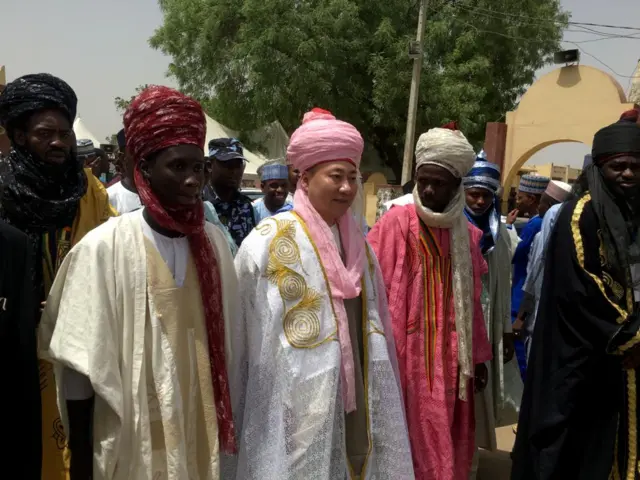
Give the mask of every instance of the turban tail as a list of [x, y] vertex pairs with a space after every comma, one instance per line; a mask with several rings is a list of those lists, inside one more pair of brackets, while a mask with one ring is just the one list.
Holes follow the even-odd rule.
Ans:
[[[366, 247], [363, 235], [350, 211], [344, 214], [337, 222], [345, 253], [345, 262], [343, 262], [330, 227], [322, 218], [312, 205], [304, 188], [298, 187], [294, 197], [294, 209], [305, 222], [311, 237], [318, 248], [321, 262], [327, 274], [338, 323], [338, 332], [341, 351], [341, 376], [343, 388], [343, 400], [347, 413], [356, 409], [353, 354], [344, 300], [355, 298], [360, 294], [360, 284], [365, 263]], [[303, 124], [293, 133], [287, 152], [287, 157], [294, 167], [304, 172], [321, 163], [336, 160], [347, 160], [359, 167], [364, 144], [361, 136], [355, 127], [345, 122], [337, 120], [329, 112], [319, 109], [315, 109], [304, 115]]]
[[465, 190], [473, 188], [479, 188], [487, 190], [493, 194], [493, 199], [492, 204], [483, 214], [478, 215], [465, 205], [465, 214], [470, 222], [484, 232], [481, 241], [481, 248], [483, 255], [491, 252], [497, 243], [499, 237], [500, 227], [500, 214], [498, 193], [500, 189], [500, 168], [495, 164], [487, 161], [482, 150], [472, 168], [463, 179], [463, 186]]
[[19, 78], [8, 84], [0, 95], [0, 123], [11, 133], [15, 121], [22, 118], [28, 113], [43, 109], [52, 108], [62, 111], [68, 118], [71, 125], [75, 119], [77, 110], [77, 97], [72, 88], [64, 81], [52, 75], [43, 73], [27, 75]]
[[178, 145], [195, 145], [203, 149], [206, 129], [205, 118], [202, 108], [195, 100], [167, 87], [155, 86], [148, 88], [132, 101], [124, 116], [125, 132], [127, 147], [135, 163], [134, 180], [143, 204], [151, 216], [161, 227], [187, 235], [197, 270], [206, 323], [213, 386], [221, 449], [227, 453], [235, 453], [236, 443], [231, 407], [224, 343], [225, 336], [220, 271], [213, 248], [204, 228], [204, 209], [202, 201], [189, 208], [169, 207], [161, 205], [140, 169], [140, 161], [166, 148]]

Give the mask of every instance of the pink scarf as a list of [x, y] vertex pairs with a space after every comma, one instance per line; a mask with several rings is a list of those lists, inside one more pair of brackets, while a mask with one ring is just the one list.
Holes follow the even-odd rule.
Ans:
[[344, 304], [344, 300], [358, 297], [361, 292], [361, 280], [365, 263], [366, 248], [364, 238], [350, 210], [341, 217], [337, 222], [345, 255], [345, 262], [342, 261], [333, 233], [330, 227], [321, 217], [311, 204], [306, 191], [299, 184], [294, 197], [294, 210], [305, 222], [311, 237], [317, 248], [329, 282], [331, 298], [337, 318], [339, 340], [341, 352], [341, 377], [343, 397], [346, 413], [356, 410], [354, 362], [352, 346], [349, 331], [348, 320]]
[[[341, 380], [344, 406], [347, 413], [356, 410], [354, 361], [347, 316], [343, 300], [359, 297], [361, 290], [360, 284], [365, 264], [365, 239], [349, 209], [337, 222], [345, 255], [345, 262], [343, 263], [333, 234], [330, 227], [312, 206], [304, 187], [300, 181], [294, 197], [294, 210], [305, 221], [312, 240], [317, 248], [328, 279], [332, 303], [337, 317], [339, 342], [341, 351]], [[347, 158], [358, 168], [364, 145], [363, 140], [357, 129], [350, 124], [336, 119], [331, 113], [325, 110], [315, 108], [304, 115], [303, 123], [293, 134], [287, 150], [287, 156], [293, 165], [302, 173], [324, 162]]]

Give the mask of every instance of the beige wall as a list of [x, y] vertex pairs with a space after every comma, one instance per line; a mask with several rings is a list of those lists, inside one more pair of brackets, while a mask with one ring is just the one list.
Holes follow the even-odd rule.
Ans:
[[[617, 120], [623, 111], [633, 108], [633, 104], [627, 103], [623, 89], [614, 78], [599, 69], [581, 65], [558, 68], [543, 76], [531, 86], [522, 98], [517, 109], [506, 114], [507, 132], [505, 163], [503, 170], [503, 185], [512, 185], [519, 170], [533, 154], [545, 147], [559, 142], [580, 142], [591, 147], [594, 133], [601, 128]], [[577, 177], [575, 169], [571, 169], [568, 178]]]

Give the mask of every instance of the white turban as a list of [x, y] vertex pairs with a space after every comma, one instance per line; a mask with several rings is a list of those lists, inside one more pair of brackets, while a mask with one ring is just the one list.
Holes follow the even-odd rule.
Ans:
[[445, 168], [457, 178], [463, 178], [473, 166], [476, 156], [473, 148], [464, 135], [458, 130], [453, 130], [445, 128], [433, 128], [420, 136], [416, 146], [416, 170], [422, 166], [428, 164], [436, 165]]

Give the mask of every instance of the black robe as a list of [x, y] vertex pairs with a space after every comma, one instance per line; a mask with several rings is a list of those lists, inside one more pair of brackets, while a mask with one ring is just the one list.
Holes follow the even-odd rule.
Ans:
[[632, 313], [634, 308], [633, 291], [622, 287], [625, 272], [612, 272], [601, 245], [597, 221], [588, 196], [571, 202], [562, 209], [549, 241], [541, 300], [537, 316], [513, 459], [512, 480], [546, 479], [576, 479], [605, 480], [609, 478], [638, 478], [638, 407], [636, 390], [637, 370], [624, 370], [622, 366], [623, 352], [640, 341], [638, 316]]
[[0, 221], [0, 386], [0, 412], [2, 416], [3, 433], [0, 437], [0, 455], [3, 465], [3, 478], [18, 478], [28, 480], [41, 480], [42, 447], [41, 404], [36, 334], [36, 326], [39, 313], [33, 284], [30, 273], [32, 259], [27, 236], [15, 228]]

